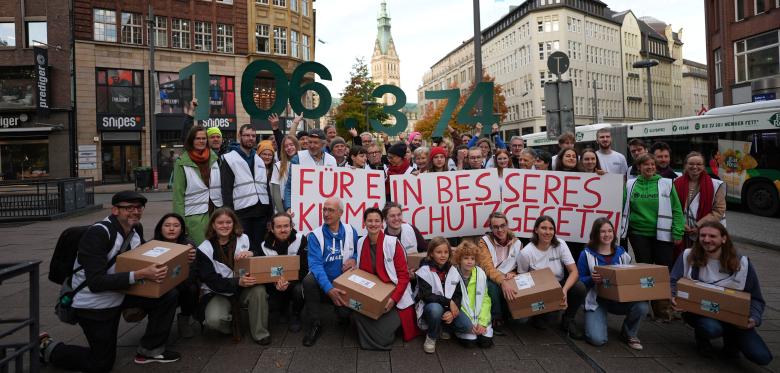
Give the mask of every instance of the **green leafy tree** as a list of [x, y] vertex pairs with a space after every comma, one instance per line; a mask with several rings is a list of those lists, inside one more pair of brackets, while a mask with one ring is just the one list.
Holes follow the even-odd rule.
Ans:
[[[342, 93], [341, 102], [337, 108], [334, 116], [338, 134], [345, 139], [352, 138], [348, 130], [354, 126], [358, 133], [372, 130], [366, 121], [366, 109], [362, 102], [368, 100], [376, 101], [370, 95], [379, 84], [373, 81], [369, 73], [368, 67], [362, 58], [356, 58], [350, 73], [350, 78]], [[388, 115], [383, 112], [381, 105], [374, 105], [369, 107], [369, 118], [382, 122], [388, 119]]]

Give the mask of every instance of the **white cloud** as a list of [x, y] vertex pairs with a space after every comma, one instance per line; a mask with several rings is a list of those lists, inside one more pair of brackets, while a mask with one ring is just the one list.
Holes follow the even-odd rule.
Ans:
[[[397, 51], [401, 60], [401, 85], [410, 103], [417, 100], [416, 88], [420, 85], [423, 74], [435, 63], [456, 47], [473, 36], [472, 2], [465, 0], [389, 0], [387, 6], [391, 21], [391, 31]], [[369, 65], [377, 32], [377, 16], [380, 6], [380, 0], [362, 1], [332, 0], [321, 0], [314, 3], [317, 14], [316, 38], [324, 40], [326, 44], [316, 42], [315, 59], [329, 69], [333, 77], [332, 81], [324, 83], [334, 96], [339, 96], [347, 82], [355, 57], [363, 57]], [[685, 58], [705, 63], [706, 51], [703, 6], [702, 1], [657, 0], [651, 1], [605, 0], [612, 10], [619, 11], [631, 8], [638, 17], [652, 16], [672, 25], [674, 32], [683, 27], [683, 54]], [[519, 1], [499, 1], [481, 0], [480, 5], [482, 30], [507, 13], [510, 5], [522, 3]]]

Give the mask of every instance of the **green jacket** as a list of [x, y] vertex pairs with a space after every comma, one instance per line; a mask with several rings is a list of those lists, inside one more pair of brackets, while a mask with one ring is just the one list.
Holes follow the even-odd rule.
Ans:
[[[173, 171], [173, 183], [172, 194], [173, 212], [178, 214], [184, 217], [184, 198], [187, 185], [186, 184], [187, 179], [184, 171], [184, 167], [190, 167], [198, 169], [197, 165], [190, 157], [186, 151], [176, 160]], [[216, 154], [211, 150], [208, 162], [210, 168], [218, 158]]]
[[[487, 286], [485, 286], [486, 292], [483, 297], [477, 322], [482, 326], [486, 327], [491, 324], [491, 302], [490, 297], [487, 293]], [[476, 300], [477, 274], [477, 268], [476, 266], [472, 269], [467, 288], [467, 293], [469, 304], [475, 304]], [[467, 314], [471, 318], [463, 305], [461, 305], [461, 311]], [[471, 320], [473, 324], [476, 320]], [[487, 276], [484, 277], [487, 281]]]
[[[655, 237], [657, 232], [658, 208], [659, 200], [658, 181], [662, 177], [659, 175], [655, 175], [649, 179], [645, 179], [641, 174], [636, 181], [631, 194], [629, 206], [630, 210], [629, 215], [629, 231], [637, 235], [651, 237]], [[672, 238], [676, 241], [682, 238], [684, 231], [684, 226], [685, 222], [681, 204], [674, 187], [671, 188], [670, 200], [672, 211]]]

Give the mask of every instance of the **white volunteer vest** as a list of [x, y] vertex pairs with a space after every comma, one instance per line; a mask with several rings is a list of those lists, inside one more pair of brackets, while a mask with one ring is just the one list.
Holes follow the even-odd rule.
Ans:
[[217, 208], [222, 206], [220, 178], [218, 163], [214, 162], [210, 168], [210, 181], [211, 187], [206, 186], [202, 179], [198, 167], [183, 166], [186, 182], [186, 186], [184, 198], [184, 215], [188, 216], [208, 213], [208, 205], [210, 197]]
[[[308, 150], [299, 150], [298, 155], [299, 165], [307, 167], [313, 167], [318, 165]], [[337, 163], [335, 157], [328, 153], [324, 152], [322, 153], [323, 159], [323, 166], [337, 167]]]
[[[658, 179], [658, 208], [657, 229], [656, 238], [661, 241], [672, 242], [672, 231], [673, 215], [671, 201], [671, 196], [673, 184], [671, 179], [663, 178]], [[628, 230], [631, 194], [638, 178], [628, 180], [626, 186], [627, 192], [623, 212], [621, 228], [621, 237], [626, 237]]]
[[405, 253], [409, 254], [418, 252], [417, 239], [413, 227], [407, 223], [402, 223], [400, 230], [400, 234], [398, 238], [401, 244], [404, 248]]
[[[393, 283], [397, 285], [398, 283], [398, 276], [394, 264], [395, 249], [398, 240], [392, 236], [385, 235], [383, 240], [384, 266], [387, 273]], [[395, 307], [399, 309], [405, 309], [414, 303], [411, 287], [411, 282], [408, 283], [403, 295]], [[357, 244], [357, 265], [359, 269], [363, 245], [368, 236], [359, 237]]]
[[[340, 227], [344, 227], [345, 236], [342, 242], [341, 252], [342, 256], [342, 263], [346, 263], [347, 260], [351, 258], [355, 250], [355, 243], [353, 239], [354, 235], [353, 232], [354, 230], [351, 225], [340, 223]], [[322, 225], [311, 232], [317, 240], [322, 251], [322, 256], [325, 260], [325, 244]], [[332, 246], [335, 246], [335, 238], [332, 243]]]
[[[214, 249], [209, 240], [204, 240], [198, 248], [198, 250], [205, 254], [208, 259], [213, 263], [215, 271], [224, 278], [230, 278], [234, 277], [233, 272], [228, 266], [213, 259]], [[250, 244], [248, 236], [246, 234], [242, 234], [237, 240], [234, 256], [242, 252], [249, 251], [250, 249]], [[214, 292], [205, 283], [201, 283], [201, 290], [203, 294]], [[225, 294], [219, 293], [228, 296], [233, 294]]]
[[[288, 246], [288, 251], [287, 255], [297, 255], [301, 245], [302, 241], [303, 234], [299, 232], [296, 232], [296, 236], [294, 241]], [[265, 256], [275, 256], [279, 255], [277, 251], [270, 248], [263, 242], [261, 248]]]
[[[443, 289], [438, 275], [431, 271], [429, 266], [421, 266], [415, 273], [419, 281], [424, 281], [430, 285], [433, 294], [443, 296], [446, 298], [451, 299], [457, 286], [460, 286], [461, 279], [458, 270], [455, 266], [451, 266], [445, 278], [445, 285]], [[428, 326], [424, 319], [423, 314], [425, 305], [424, 301], [420, 300], [417, 303], [415, 310], [418, 325], [422, 330], [427, 330]]]
[[[698, 211], [700, 200], [701, 193], [697, 193], [690, 202], [688, 207], [686, 211], [686, 220], [695, 224], [697, 221]], [[721, 180], [711, 179], [714, 193], [713, 194], [713, 198], [712, 205], [714, 206], [717, 193], [721, 187], [728, 187]], [[726, 226], [726, 219], [725, 215], [720, 219], [720, 223]]]
[[[746, 256], [740, 256], [740, 269], [735, 273], [731, 275], [714, 282], [708, 282], [709, 284], [723, 287], [736, 290], [743, 291], [745, 286], [748, 272], [749, 261]], [[692, 265], [689, 260], [689, 256], [692, 250], [693, 249], [687, 249], [682, 253], [684, 269], [683, 275], [685, 278], [692, 279]]]
[[264, 163], [258, 155], [254, 153], [254, 176], [250, 170], [247, 162], [235, 150], [224, 155], [224, 159], [228, 164], [235, 176], [233, 191], [233, 204], [234, 210], [240, 210], [257, 204], [258, 202], [265, 205], [269, 204], [269, 199], [267, 187], [267, 175]]
[[[598, 304], [597, 299], [598, 295], [596, 287], [594, 283], [594, 286], [588, 290], [585, 300], [585, 309], [588, 311], [593, 311], [598, 308]], [[583, 250], [586, 256], [587, 263], [591, 274], [594, 272], [594, 268], [597, 264], [596, 258], [587, 250]], [[618, 259], [618, 264], [630, 264], [632, 260], [631, 256], [626, 252], [624, 251]]]
[[[471, 304], [470, 300], [470, 296], [467, 290], [469, 285], [463, 282], [462, 277], [459, 279], [459, 283], [462, 293], [462, 298], [461, 307], [472, 322], [472, 324], [477, 325], [482, 303], [484, 298], [487, 294], [487, 278], [485, 272], [479, 267], [474, 267], [476, 270], [476, 285], [475, 304]], [[478, 337], [472, 333], [455, 333], [459, 338], [469, 340], [474, 340]], [[492, 337], [493, 335], [492, 323], [489, 323], [485, 335], [487, 337]]]
[[[77, 293], [74, 297], [72, 305], [73, 308], [93, 309], [103, 309], [117, 307], [121, 305], [125, 297], [124, 293], [117, 291], [104, 291], [95, 293], [91, 292], [89, 286], [85, 286], [82, 290]], [[124, 241], [124, 237], [118, 232], [111, 250], [106, 255], [106, 262], [118, 253]], [[85, 279], [85, 270], [80, 270], [72, 275], [71, 284], [74, 289], [80, 285]], [[132, 250], [142, 244], [140, 235], [137, 232], [133, 234], [128, 250]], [[106, 270], [106, 274], [115, 274], [115, 262], [111, 267]], [[81, 265], [77, 256], [73, 269], [77, 268]], [[97, 224], [103, 228], [110, 237], [110, 231], [105, 225]], [[107, 217], [103, 222], [110, 222]]]
[[488, 234], [480, 238], [486, 245], [491, 255], [493, 264], [497, 270], [504, 274], [506, 274], [514, 270], [517, 265], [517, 258], [522, 248], [522, 242], [517, 238], [510, 248], [507, 257], [499, 264], [495, 248]]

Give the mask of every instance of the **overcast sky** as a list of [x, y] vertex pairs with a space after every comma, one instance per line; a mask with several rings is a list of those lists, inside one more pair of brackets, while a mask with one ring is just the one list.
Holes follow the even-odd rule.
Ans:
[[[401, 87], [406, 93], [408, 103], [417, 101], [417, 88], [421, 83], [423, 74], [438, 60], [473, 35], [472, 0], [387, 0], [387, 6], [392, 25], [391, 32], [400, 60]], [[376, 22], [381, 0], [319, 0], [313, 3], [317, 12], [316, 27], [316, 37], [326, 43], [316, 42], [315, 60], [326, 66], [333, 76], [333, 80], [325, 83], [334, 97], [340, 96], [356, 57], [363, 57], [369, 65], [377, 33]], [[614, 11], [631, 9], [637, 17], [651, 16], [672, 25], [674, 32], [683, 27], [683, 57], [706, 64], [706, 52], [703, 2], [699, 0], [686, 1], [676, 0], [602, 0]], [[519, 0], [480, 0], [482, 30], [508, 13], [509, 6], [524, 2]]]

